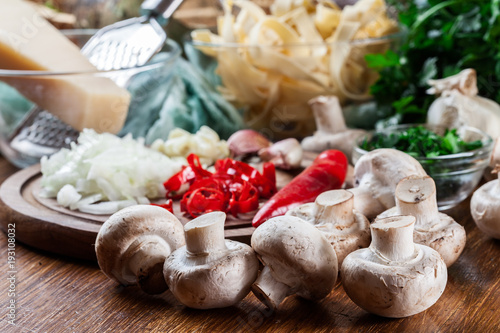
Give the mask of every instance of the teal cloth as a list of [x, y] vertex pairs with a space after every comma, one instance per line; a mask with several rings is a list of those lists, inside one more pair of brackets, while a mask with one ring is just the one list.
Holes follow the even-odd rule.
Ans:
[[161, 83], [154, 86], [146, 92], [146, 98], [137, 98], [137, 92], [141, 91], [140, 87], [149, 86], [147, 82], [142, 82], [140, 77], [134, 79], [129, 88], [133, 96], [134, 101], [131, 105], [125, 125], [120, 134], [132, 133], [136, 137], [144, 137], [147, 145], [159, 138], [166, 140], [171, 130], [175, 128], [181, 128], [191, 133], [195, 133], [201, 126], [205, 125], [213, 129], [222, 139], [226, 139], [237, 130], [244, 128], [243, 118], [240, 112], [222, 97], [199, 71], [189, 61], [179, 57], [169, 75], [163, 75]]

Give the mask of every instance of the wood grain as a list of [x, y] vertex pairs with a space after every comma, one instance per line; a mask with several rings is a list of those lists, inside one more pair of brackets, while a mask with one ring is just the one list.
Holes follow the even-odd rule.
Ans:
[[[0, 285], [1, 313], [1, 332], [312, 332], [476, 332], [487, 333], [500, 332], [500, 242], [487, 237], [476, 228], [469, 214], [469, 202], [465, 201], [448, 213], [464, 225], [467, 233], [467, 245], [459, 260], [449, 268], [449, 278], [445, 292], [436, 304], [424, 312], [405, 319], [388, 319], [369, 314], [357, 307], [347, 296], [339, 282], [328, 297], [319, 302], [309, 302], [293, 296], [287, 298], [278, 311], [270, 312], [251, 294], [235, 307], [205, 311], [188, 309], [177, 302], [169, 291], [157, 296], [145, 295], [135, 287], [122, 288], [106, 278], [95, 263], [65, 257], [38, 250], [24, 245], [18, 239], [15, 249], [15, 277], [16, 327], [8, 324], [8, 283], [7, 236], [0, 232], [0, 243], [2, 254], [2, 276]], [[17, 170], [0, 157], [0, 182]]]

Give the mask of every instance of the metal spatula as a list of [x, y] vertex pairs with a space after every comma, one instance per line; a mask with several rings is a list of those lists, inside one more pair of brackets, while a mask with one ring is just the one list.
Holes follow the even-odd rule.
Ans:
[[[121, 21], [100, 29], [82, 48], [82, 52], [98, 70], [109, 70], [124, 69], [144, 65], [161, 49], [165, 42], [167, 37], [162, 27], [184, 0], [145, 0], [141, 6], [142, 16]], [[69, 143], [77, 139], [79, 132], [75, 130], [48, 112], [36, 106], [29, 111], [10, 136], [10, 160], [19, 167], [23, 167], [37, 163], [42, 156], [51, 154], [63, 147], [67, 147]], [[122, 87], [129, 79], [117, 74], [113, 79]]]

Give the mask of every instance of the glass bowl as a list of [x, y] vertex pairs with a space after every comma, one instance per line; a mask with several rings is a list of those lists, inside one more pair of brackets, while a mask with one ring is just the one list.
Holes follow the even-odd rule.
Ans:
[[243, 113], [246, 125], [264, 134], [273, 140], [295, 137], [299, 139], [312, 134], [316, 128], [313, 114], [308, 104], [309, 100], [320, 95], [336, 95], [343, 106], [350, 102], [370, 99], [369, 88], [378, 78], [377, 73], [367, 66], [365, 59], [366, 54], [381, 54], [390, 49], [396, 49], [404, 34], [402, 31], [384, 37], [353, 40], [349, 42], [329, 43], [325, 42], [272, 45], [257, 45], [238, 43], [214, 43], [201, 41], [186, 37], [184, 48], [188, 59], [200, 69], [208, 79], [222, 94], [229, 101]]
[[[68, 71], [64, 72], [36, 71], [10, 70], [0, 69], [0, 151], [11, 163], [21, 168], [38, 163], [42, 156], [49, 155], [63, 147], [68, 146], [75, 131], [58, 121], [53, 119], [49, 113], [45, 112], [43, 117], [37, 118], [31, 127], [29, 122], [19, 131], [22, 120], [35, 105], [13, 88], [14, 83], [20, 85], [31, 85], [34, 90], [43, 89], [45, 80], [54, 80], [93, 76], [111, 78], [120, 86], [127, 89], [131, 96], [125, 126], [130, 122], [135, 121], [142, 116], [152, 113], [147, 110], [160, 110], [164, 101], [157, 96], [162, 96], [163, 92], [171, 79], [176, 60], [181, 56], [181, 50], [177, 43], [171, 40], [167, 40], [162, 50], [145, 65], [132, 67], [124, 69], [89, 72]], [[62, 30], [64, 34], [78, 46], [84, 45], [87, 41], [97, 30], [91, 29], [80, 29], [76, 30]], [[29, 140], [18, 141], [13, 139], [22, 131], [30, 136]], [[59, 97], [68, 100], [69, 108], [71, 105], [71, 92]], [[67, 136], [61, 145], [60, 141], [61, 136]]]
[[[479, 129], [467, 126], [464, 126], [457, 130], [457, 134], [466, 142], [481, 140], [483, 147], [466, 152], [435, 157], [416, 157], [417, 161], [422, 165], [428, 175], [432, 177], [436, 185], [438, 209], [443, 210], [452, 208], [467, 198], [477, 186], [481, 179], [486, 168], [488, 167], [493, 147], [493, 140], [489, 135]], [[392, 126], [379, 130], [371, 131], [357, 139], [353, 150], [353, 163], [355, 164], [360, 157], [368, 152], [360, 147], [364, 140], [369, 140], [375, 135], [381, 134], [388, 135], [401, 133], [411, 127], [417, 126], [423, 124], [404, 124], [402, 125]], [[444, 133], [445, 129], [436, 126], [424, 125], [427, 128], [440, 135]]]

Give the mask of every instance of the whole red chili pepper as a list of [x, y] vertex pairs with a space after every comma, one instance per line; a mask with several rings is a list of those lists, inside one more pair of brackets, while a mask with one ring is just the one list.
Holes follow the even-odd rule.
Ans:
[[343, 185], [347, 171], [348, 165], [348, 161], [345, 155], [341, 151], [335, 150], [327, 150], [317, 156], [313, 163], [269, 199], [256, 214], [252, 221], [252, 226], [257, 227], [268, 219], [277, 216], [283, 215], [289, 210], [301, 204], [314, 201], [319, 194], [328, 190], [338, 189]]

